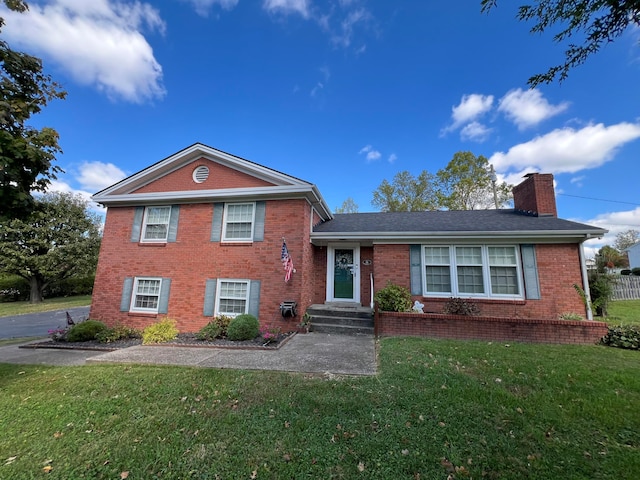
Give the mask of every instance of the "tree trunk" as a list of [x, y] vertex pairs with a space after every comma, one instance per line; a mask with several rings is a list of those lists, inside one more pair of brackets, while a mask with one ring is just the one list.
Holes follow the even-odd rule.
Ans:
[[30, 279], [30, 303], [32, 304], [41, 303], [43, 300], [42, 289], [43, 291], [43, 282], [36, 276], [32, 276]]

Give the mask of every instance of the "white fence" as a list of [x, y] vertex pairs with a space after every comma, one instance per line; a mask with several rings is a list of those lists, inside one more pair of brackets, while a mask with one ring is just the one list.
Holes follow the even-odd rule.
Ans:
[[621, 276], [616, 276], [614, 287], [613, 300], [623, 300], [640, 299], [640, 276], [629, 276], [623, 275]]

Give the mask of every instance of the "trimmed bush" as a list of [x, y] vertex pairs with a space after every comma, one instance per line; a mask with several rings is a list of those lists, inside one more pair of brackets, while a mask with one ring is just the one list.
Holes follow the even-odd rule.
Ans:
[[227, 333], [227, 337], [231, 340], [235, 341], [250, 340], [258, 336], [259, 332], [259, 323], [256, 317], [250, 314], [242, 314], [237, 316], [230, 322]]
[[374, 298], [378, 305], [378, 308], [383, 311], [396, 312], [407, 312], [411, 311], [412, 305], [410, 291], [405, 287], [400, 286], [388, 281], [386, 286], [375, 293]]
[[70, 328], [65, 337], [67, 342], [78, 342], [94, 340], [100, 332], [104, 331], [107, 328], [105, 324], [99, 321], [93, 320], [87, 320], [77, 324]]
[[608, 333], [601, 339], [600, 343], [609, 346], [619, 348], [636, 350], [640, 349], [640, 326], [636, 325], [627, 325], [623, 326], [610, 326], [608, 329]]
[[16, 275], [0, 274], [0, 302], [22, 301], [28, 299], [30, 294], [30, 286], [28, 280]]
[[139, 330], [129, 327], [122, 325], [117, 325], [113, 327], [104, 329], [96, 335], [96, 340], [102, 343], [111, 343], [119, 340], [134, 339], [141, 338], [142, 334]]
[[82, 295], [91, 295], [95, 278], [94, 274], [84, 276], [76, 276], [53, 282], [45, 289], [44, 294], [45, 298], [52, 298], [73, 296]]
[[640, 267], [635, 267], [631, 269], [631, 274], [635, 276], [640, 276]]
[[472, 316], [476, 316], [480, 314], [480, 310], [478, 306], [473, 302], [465, 299], [459, 298], [450, 298], [446, 303], [443, 308], [443, 313], [447, 314], [456, 315]]
[[196, 335], [198, 339], [206, 341], [211, 341], [222, 336], [222, 327], [213, 320], [206, 325], [200, 329]]
[[149, 326], [144, 329], [142, 334], [143, 344], [151, 344], [164, 343], [176, 338], [179, 332], [176, 326], [178, 324], [174, 319], [166, 318]]
[[629, 269], [624, 269], [620, 271], [621, 276], [622, 275], [627, 276], [632, 274], [632, 271]]

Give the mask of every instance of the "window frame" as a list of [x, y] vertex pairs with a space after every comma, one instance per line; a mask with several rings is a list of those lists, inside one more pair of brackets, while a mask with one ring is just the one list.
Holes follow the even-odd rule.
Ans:
[[[480, 298], [493, 299], [514, 299], [519, 300], [525, 298], [523, 279], [523, 268], [520, 254], [519, 245], [513, 244], [421, 244], [422, 297], [439, 298], [450, 296], [476, 299]], [[457, 265], [456, 251], [457, 247], [476, 247], [481, 249], [483, 287], [484, 293], [468, 293], [460, 292], [458, 273], [458, 266], [465, 266], [466, 264]], [[441, 248], [448, 247], [449, 255], [449, 264], [450, 286], [451, 292], [441, 292], [427, 291], [427, 273], [426, 248]], [[493, 293], [493, 288], [491, 280], [491, 267], [501, 267], [516, 268], [518, 294], [511, 294]], [[492, 265], [490, 262], [489, 249], [494, 247], [514, 249], [515, 265]], [[434, 264], [430, 266], [442, 267], [442, 264]]]
[[[237, 279], [223, 278], [221, 279], [217, 279], [215, 301], [214, 309], [215, 315], [223, 315], [234, 318], [235, 317], [242, 314], [246, 314], [249, 312], [251, 289], [251, 280], [247, 279]], [[220, 312], [220, 304], [221, 300], [226, 299], [236, 300], [240, 297], [222, 297], [222, 285], [225, 283], [242, 283], [246, 285], [246, 294], [244, 298], [245, 305], [244, 306], [244, 312], [240, 313], [236, 312]]]
[[[253, 242], [255, 232], [256, 218], [256, 202], [235, 202], [233, 203], [225, 203], [224, 208], [224, 212], [222, 222], [222, 232], [221, 241], [228, 243], [248, 243]], [[251, 230], [248, 237], [230, 238], [227, 235], [227, 231], [229, 223], [228, 215], [229, 213], [230, 207], [238, 206], [242, 206], [245, 205], [251, 205], [252, 209], [251, 222]], [[230, 222], [233, 223], [247, 223], [245, 222]]]
[[[129, 310], [130, 312], [145, 313], [153, 313], [157, 314], [159, 310], [162, 290], [162, 285], [163, 281], [162, 277], [134, 277], [132, 286], [130, 306]], [[157, 295], [153, 295], [138, 293], [138, 286], [140, 281], [158, 281], [158, 290]], [[154, 308], [136, 307], [136, 300], [138, 295], [145, 296], [157, 296], [156, 307]]]
[[[154, 205], [150, 206], [144, 206], [144, 213], [141, 227], [140, 242], [143, 243], [167, 243], [168, 241], [172, 210], [172, 205]], [[149, 211], [153, 208], [157, 208], [168, 209], [168, 214], [166, 224], [166, 232], [164, 238], [150, 239], [146, 238], [147, 228], [149, 226], [148, 219]], [[154, 223], [150, 225], [163, 225], [158, 223]]]

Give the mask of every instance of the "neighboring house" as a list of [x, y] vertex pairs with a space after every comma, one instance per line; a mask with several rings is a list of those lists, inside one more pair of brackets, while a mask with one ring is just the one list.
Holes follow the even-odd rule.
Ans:
[[[514, 209], [463, 211], [333, 214], [314, 184], [197, 143], [95, 194], [92, 199], [108, 207], [90, 315], [111, 325], [121, 323], [141, 328], [165, 316], [177, 319], [180, 331], [197, 331], [216, 314], [234, 315], [246, 312], [256, 315], [262, 323], [276, 324], [292, 330], [297, 321], [282, 317], [280, 305], [290, 300], [297, 303], [299, 317], [311, 305], [334, 302], [371, 306], [373, 292], [392, 282], [410, 288], [413, 298], [425, 304], [425, 312], [439, 312], [450, 297], [470, 298], [480, 306], [483, 314], [503, 317], [554, 319], [562, 312], [585, 312], [585, 307], [573, 285], [578, 284], [588, 291], [582, 242], [605, 234], [606, 230], [557, 218], [552, 175], [532, 174], [514, 189]], [[284, 239], [295, 269], [287, 282], [281, 256]]]
[[636, 268], [640, 268], [640, 241], [630, 247], [628, 247], [626, 251], [628, 255], [629, 265], [630, 269]]

